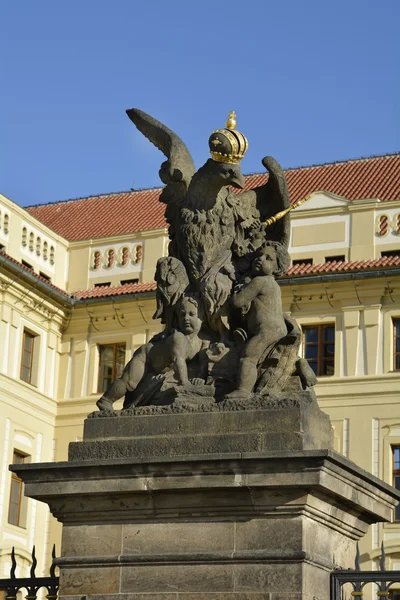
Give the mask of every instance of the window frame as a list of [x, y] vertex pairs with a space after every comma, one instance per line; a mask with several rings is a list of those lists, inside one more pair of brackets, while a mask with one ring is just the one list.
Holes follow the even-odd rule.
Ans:
[[[396, 325], [398, 322], [400, 326], [400, 317], [392, 317], [392, 326], [393, 330], [392, 337], [393, 346], [392, 357], [392, 370], [395, 371], [400, 371], [400, 351], [396, 353], [396, 341], [398, 337], [400, 340], [400, 332], [399, 330], [399, 335], [396, 335]], [[397, 355], [399, 358], [399, 366], [397, 369], [396, 364], [396, 359]]]
[[[36, 350], [35, 345], [35, 339], [40, 336], [25, 328], [23, 329], [22, 342], [21, 358], [20, 367], [20, 379], [26, 383], [30, 385], [35, 385], [33, 382], [33, 364]], [[32, 340], [31, 352], [29, 352], [30, 356], [29, 367], [24, 364], [24, 355], [26, 351], [25, 346], [25, 342], [26, 336], [30, 336]], [[23, 372], [24, 368], [29, 368], [29, 378], [25, 379], [23, 376]]]
[[[335, 342], [336, 324], [335, 322], [326, 322], [328, 323], [312, 324], [313, 323], [301, 325], [302, 333], [302, 355], [307, 361], [306, 355], [306, 346], [311, 344], [313, 345], [317, 345], [317, 355], [316, 359], [317, 365], [317, 370], [316, 377], [333, 377], [335, 374], [335, 362], [336, 346]], [[326, 360], [324, 350], [324, 346], [328, 344], [333, 344], [334, 348], [333, 359], [333, 373], [330, 375], [322, 372]], [[305, 336], [305, 329], [318, 329], [317, 342], [310, 342], [306, 343]], [[324, 342], [324, 329], [328, 327], [333, 327], [333, 341]]]
[[311, 257], [307, 257], [309, 258], [300, 259], [292, 258], [292, 262], [291, 266], [294, 267], [300, 265], [306, 265], [313, 266], [314, 264], [314, 259]]
[[[26, 528], [21, 522], [21, 512], [24, 496], [24, 485], [22, 479], [20, 479], [16, 473], [12, 472], [11, 477], [8, 511], [7, 524], [13, 526], [22, 528]], [[29, 456], [19, 450], [15, 449], [13, 451], [13, 459], [12, 464], [24, 464]], [[18, 502], [12, 502], [12, 496], [13, 484], [17, 484], [19, 489], [18, 498]], [[11, 514], [11, 506], [17, 504], [17, 518], [15, 523], [10, 520]], [[17, 456], [23, 460], [16, 460]]]
[[108, 388], [102, 389], [101, 385], [101, 381], [105, 379], [101, 374], [102, 365], [101, 364], [101, 347], [113, 346], [114, 348], [112, 367], [111, 383], [115, 382], [117, 370], [117, 360], [118, 346], [124, 346], [124, 361], [123, 368], [125, 367], [126, 355], [126, 342], [114, 342], [116, 343], [97, 344], [98, 358], [98, 366], [97, 389], [97, 393], [104, 393]]
[[[392, 469], [392, 484], [395, 489], [399, 489], [395, 487], [395, 478], [396, 476], [400, 476], [400, 467], [399, 469], [395, 469], [395, 452], [397, 448], [400, 452], [400, 445], [398, 444], [391, 444]], [[399, 523], [400, 521], [400, 502], [395, 508], [393, 514], [393, 523]]]

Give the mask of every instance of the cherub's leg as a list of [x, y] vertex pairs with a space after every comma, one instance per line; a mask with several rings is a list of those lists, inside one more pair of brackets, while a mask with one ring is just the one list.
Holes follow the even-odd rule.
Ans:
[[185, 336], [180, 332], [176, 332], [169, 338], [170, 344], [170, 348], [175, 376], [177, 380], [181, 385], [186, 386], [189, 384], [188, 373], [186, 361], [187, 355], [187, 348], [188, 342]]
[[125, 367], [122, 376], [114, 381], [100, 399], [96, 403], [100, 410], [112, 409], [113, 403], [125, 395], [127, 391], [134, 391], [146, 372], [146, 361], [148, 350], [147, 346], [143, 346], [134, 353], [132, 358]]
[[268, 344], [266, 337], [260, 334], [251, 338], [245, 347], [241, 358], [239, 362], [239, 369], [237, 383], [237, 389], [226, 396], [227, 398], [244, 397], [249, 395], [252, 391], [257, 380], [258, 372], [257, 365], [259, 360], [266, 348]]

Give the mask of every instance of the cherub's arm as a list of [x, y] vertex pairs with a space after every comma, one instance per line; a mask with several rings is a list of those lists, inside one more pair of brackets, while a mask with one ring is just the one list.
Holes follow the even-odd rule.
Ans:
[[236, 308], [241, 308], [245, 306], [250, 304], [259, 294], [261, 290], [260, 277], [255, 277], [257, 278], [252, 279], [250, 283], [239, 292], [232, 297], [232, 305]]

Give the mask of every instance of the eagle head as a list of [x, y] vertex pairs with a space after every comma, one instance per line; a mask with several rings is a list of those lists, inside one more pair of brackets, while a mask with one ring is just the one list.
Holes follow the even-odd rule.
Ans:
[[245, 179], [241, 171], [239, 164], [218, 162], [210, 158], [201, 169], [207, 172], [207, 177], [214, 185], [219, 187], [230, 186], [234, 187], [238, 189], [243, 189], [245, 185]]

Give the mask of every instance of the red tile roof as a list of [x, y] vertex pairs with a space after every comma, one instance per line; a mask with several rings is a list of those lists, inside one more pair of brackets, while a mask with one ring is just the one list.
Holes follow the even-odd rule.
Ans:
[[161, 192], [161, 188], [133, 192], [122, 192], [30, 207], [26, 208], [28, 212], [59, 235], [71, 241], [108, 237], [167, 227], [164, 217], [165, 205], [157, 201]]
[[358, 261], [334, 261], [313, 265], [300, 263], [290, 267], [284, 277], [284, 278], [333, 273], [358, 272], [382, 269], [386, 270], [395, 267], [400, 267], [400, 256], [393, 256], [391, 257], [383, 257], [378, 259], [374, 259]]
[[[161, 188], [147, 190], [123, 192], [28, 207], [27, 211], [58, 234], [71, 241], [115, 236], [165, 227], [164, 212], [165, 206], [158, 201]], [[366, 198], [379, 198], [384, 201], [400, 199], [400, 153], [390, 155], [350, 160], [321, 165], [291, 169], [286, 170], [291, 201], [294, 202], [316, 191], [328, 191], [351, 200]], [[246, 190], [264, 184], [267, 180], [268, 174], [255, 174], [246, 176]]]
[[63, 295], [68, 299], [71, 295], [63, 289], [57, 287], [44, 277], [36, 273], [31, 269], [27, 267], [12, 257], [2, 250], [0, 250], [0, 256], [4, 257], [6, 261], [10, 261], [13, 264], [27, 273], [34, 276], [37, 280], [48, 285], [52, 289]]
[[154, 281], [149, 283], [134, 283], [124, 284], [120, 286], [99, 286], [89, 290], [82, 290], [78, 291], [73, 294], [74, 298], [79, 299], [87, 299], [118, 296], [123, 295], [155, 291], [156, 287], [156, 283]]

